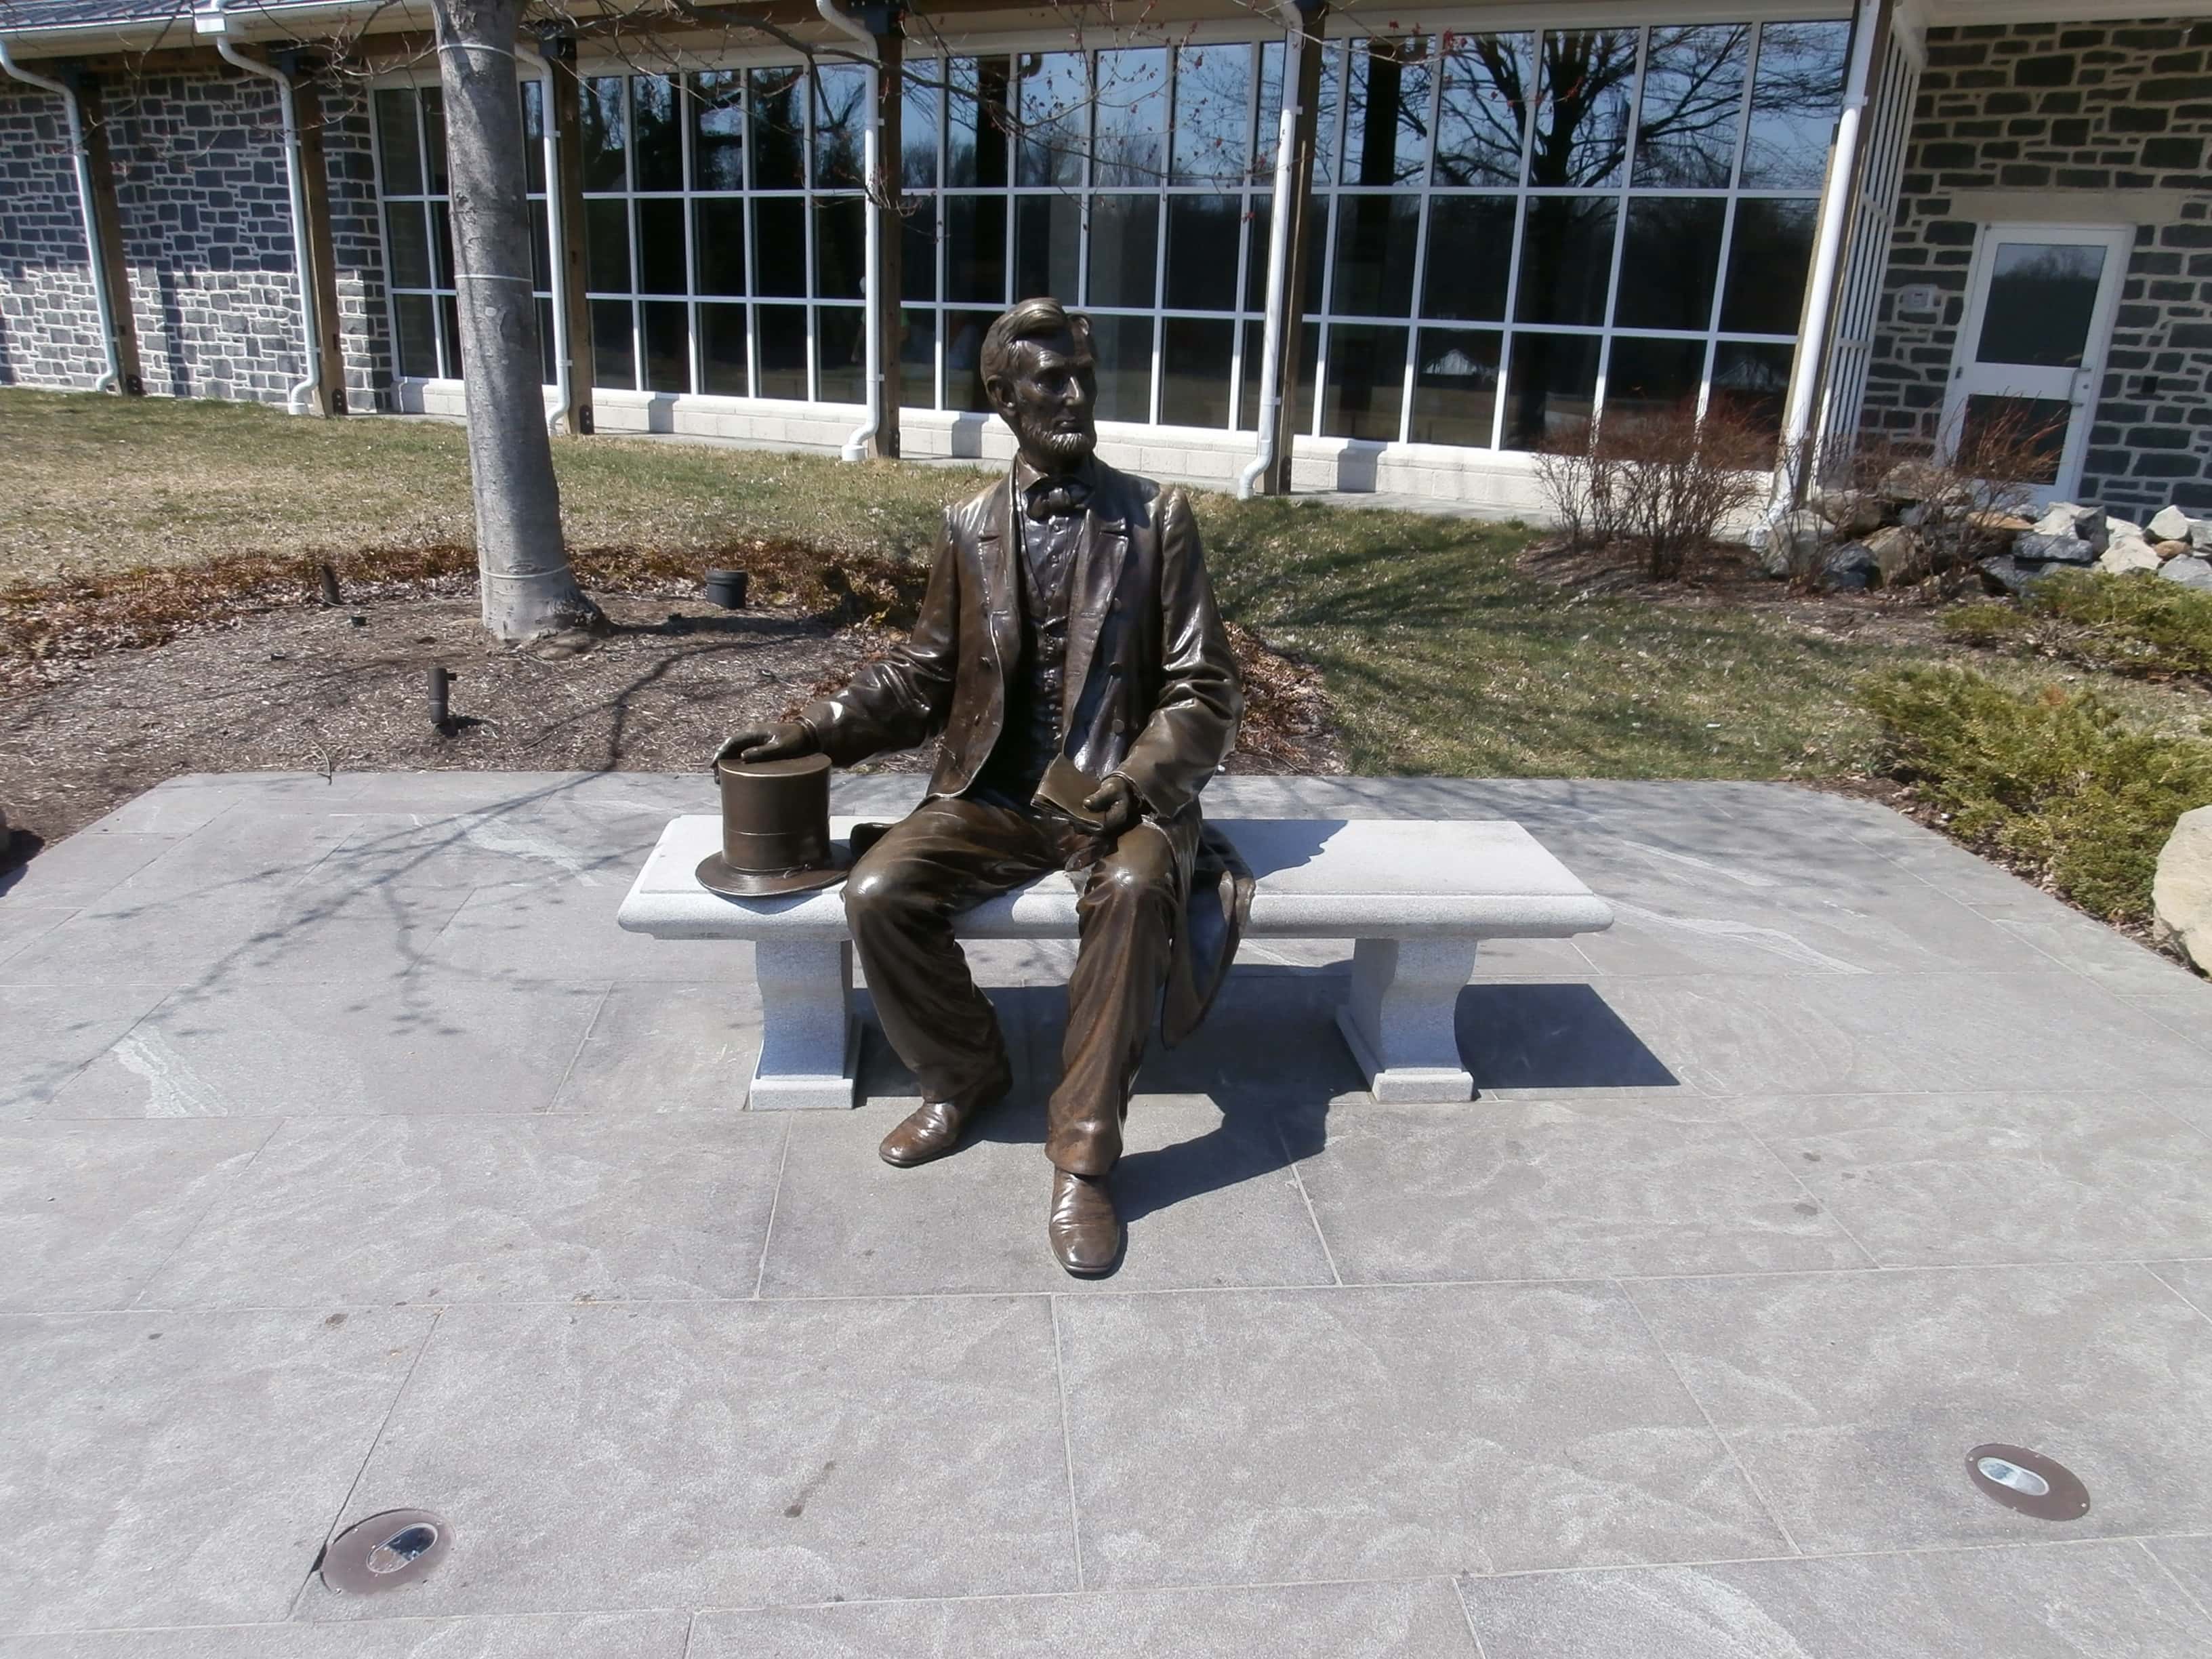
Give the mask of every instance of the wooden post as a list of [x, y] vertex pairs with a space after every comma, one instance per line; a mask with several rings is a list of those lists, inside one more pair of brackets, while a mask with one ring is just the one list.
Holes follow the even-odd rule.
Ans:
[[120, 393], [130, 396], [143, 396], [144, 385], [110, 149], [98, 80], [88, 70], [73, 76], [92, 185], [92, 210], [118, 362]]
[[301, 278], [313, 283], [319, 339], [319, 380], [313, 392], [313, 411], [325, 416], [346, 414], [344, 356], [339, 319], [327, 165], [324, 139], [322, 105], [317, 83], [301, 64], [284, 65], [292, 80], [299, 132], [302, 196], [307, 223], [310, 268]]
[[560, 191], [562, 246], [549, 251], [550, 258], [561, 263], [566, 276], [566, 336], [572, 405], [566, 430], [576, 436], [593, 434], [592, 394], [594, 366], [584, 234], [585, 215], [581, 180], [580, 82], [576, 70], [575, 40], [571, 36], [545, 38], [539, 49], [551, 67], [550, 119], [555, 123], [556, 164], [561, 176], [546, 180], [548, 191]]
[[877, 266], [867, 274], [871, 294], [878, 296], [876, 324], [879, 330], [878, 357], [880, 420], [871, 449], [874, 459], [897, 459], [900, 455], [900, 416], [903, 216], [898, 206], [902, 196], [902, 34], [896, 18], [887, 12], [884, 26], [874, 33], [878, 61], [876, 108], [878, 177], [869, 181], [871, 198], [867, 210], [878, 216]]
[[1304, 370], [1304, 307], [1311, 257], [1312, 180], [1316, 153], [1318, 103], [1325, 46], [1321, 35], [1328, 9], [1324, 0], [1297, 5], [1299, 26], [1305, 38], [1299, 64], [1290, 212], [1290, 249], [1283, 313], [1263, 325], [1281, 330], [1278, 356], [1281, 392], [1271, 463], [1256, 483], [1259, 495], [1288, 495], [1291, 484], [1299, 392]]

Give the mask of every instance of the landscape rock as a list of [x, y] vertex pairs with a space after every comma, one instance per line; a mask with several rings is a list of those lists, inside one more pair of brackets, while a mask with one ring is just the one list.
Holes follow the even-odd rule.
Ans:
[[1881, 503], [1876, 497], [1861, 490], [1828, 490], [1821, 492], [1813, 504], [1825, 521], [1843, 537], [1861, 537], [1881, 527], [1883, 517]]
[[2088, 540], [2080, 537], [2044, 531], [2039, 528], [2021, 534], [2013, 544], [2012, 553], [2016, 559], [2042, 562], [2059, 562], [2086, 565], [2095, 562], [2099, 550]]
[[2109, 538], [2107, 518], [2103, 509], [2067, 502], [2052, 503], [2031, 527], [2032, 533], [2047, 537], [2077, 538], [2088, 545], [2093, 554], [2105, 551]]
[[2125, 574], [2141, 572], [2157, 572], [2161, 562], [2156, 551], [2142, 538], [2135, 536], [2116, 536], [2097, 562], [2098, 569], [2112, 574]]
[[1819, 575], [1819, 587], [1828, 592], [1863, 590], [1874, 586], [1882, 574], [1877, 556], [1864, 542], [1844, 543], [1830, 550], [1823, 559]]
[[1984, 558], [1976, 566], [1986, 589], [1991, 592], [2017, 596], [2026, 592], [2045, 572], [2041, 565], [2024, 564], [2010, 554], [2000, 554]]
[[2146, 533], [2144, 526], [2133, 521], [2108, 515], [2106, 522], [2110, 538], [2116, 541], [2124, 536], [2147, 541], [2151, 539]]
[[2157, 542], [2154, 545], [2154, 550], [2162, 561], [2186, 554], [2191, 551], [2191, 545], [2187, 541], [2169, 539]]
[[2212, 974], [2212, 805], [2182, 813], [2160, 853], [2156, 865], [2153, 892], [2154, 928], [2159, 942], [2178, 947], [2200, 970]]
[[2169, 505], [2154, 514], [2148, 522], [2148, 529], [2155, 538], [2164, 541], [2188, 541], [2192, 520], [2179, 506]]
[[1832, 538], [1832, 531], [1818, 512], [1807, 508], [1796, 510], [1774, 521], [1765, 543], [1757, 549], [1759, 565], [1763, 574], [1778, 580], [1789, 578], [1796, 570], [1808, 568], [1818, 555], [1818, 550]]
[[1934, 463], [1908, 459], [1897, 464], [1883, 477], [1877, 491], [1883, 499], [1894, 502], [1917, 503], [1944, 493], [1944, 469]]
[[1899, 525], [1880, 529], [1863, 538], [1863, 546], [1874, 556], [1879, 566], [1882, 585], [1888, 586], [1915, 580], [1929, 573], [1925, 549], [1912, 529]]
[[2159, 572], [2161, 578], [2172, 580], [2195, 590], [2212, 592], [2212, 561], [2196, 556], [2180, 556], [2164, 562]]
[[2199, 520], [2192, 521], [2189, 538], [2192, 550], [2201, 555], [2212, 550], [2212, 520]]

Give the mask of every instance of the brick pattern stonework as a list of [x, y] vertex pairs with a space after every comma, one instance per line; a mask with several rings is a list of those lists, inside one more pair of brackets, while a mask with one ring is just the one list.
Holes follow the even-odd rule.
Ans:
[[[2212, 177], [2206, 155], [2212, 135], [2212, 24], [2154, 21], [2081, 26], [2046, 23], [1932, 28], [1908, 148], [1862, 426], [1913, 442], [1935, 438], [1965, 301], [1977, 224], [1962, 197], [1977, 191], [2187, 192], [2179, 219], [2141, 229], [2128, 267], [2078, 495], [2131, 515], [2177, 501], [2190, 507], [2212, 507]], [[1941, 307], [1934, 315], [1900, 314], [1899, 290], [1923, 283], [1939, 291]]]
[[[240, 73], [197, 71], [108, 79], [102, 91], [144, 381], [149, 393], [282, 403], [305, 371], [277, 88]], [[22, 88], [27, 97], [0, 93], [0, 383], [87, 389], [103, 368], [84, 243], [58, 99]], [[343, 80], [324, 88], [325, 137], [349, 406], [367, 410], [387, 403], [391, 368], [369, 124], [364, 94]]]

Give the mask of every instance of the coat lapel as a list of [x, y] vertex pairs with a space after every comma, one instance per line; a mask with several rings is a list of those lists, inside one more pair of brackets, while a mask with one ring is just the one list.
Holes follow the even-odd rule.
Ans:
[[1018, 556], [1012, 522], [1012, 481], [1011, 474], [999, 487], [985, 526], [978, 532], [977, 550], [985, 619], [1002, 673], [1011, 671], [1020, 652], [1018, 573], [1013, 562]]
[[1099, 484], [1086, 507], [1075, 562], [1063, 696], [1062, 732], [1073, 734], [1076, 714], [1096, 653], [1106, 613], [1118, 585], [1128, 549], [1129, 535], [1120, 491], [1108, 489], [1105, 468], [1099, 467]]

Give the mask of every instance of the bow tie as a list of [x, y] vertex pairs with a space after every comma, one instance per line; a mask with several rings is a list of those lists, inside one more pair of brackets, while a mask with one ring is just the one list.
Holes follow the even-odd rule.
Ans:
[[1037, 520], [1073, 514], [1083, 510], [1091, 493], [1090, 488], [1079, 480], [1070, 479], [1060, 481], [1041, 481], [1030, 486], [1026, 495], [1024, 510], [1029, 518]]

